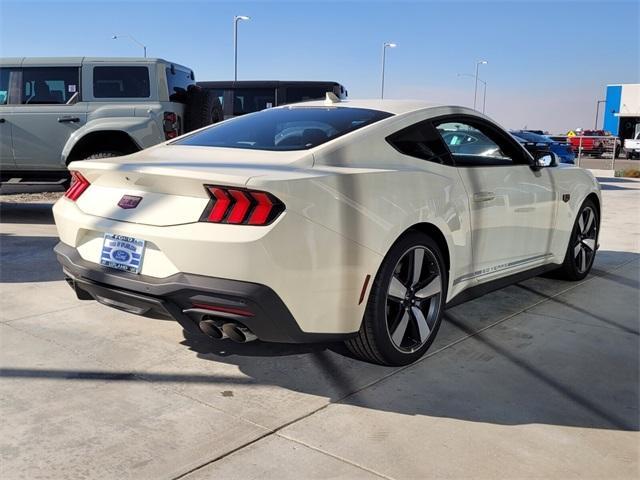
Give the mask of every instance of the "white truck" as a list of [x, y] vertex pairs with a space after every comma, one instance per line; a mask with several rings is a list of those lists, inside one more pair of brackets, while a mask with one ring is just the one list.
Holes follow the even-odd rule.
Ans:
[[629, 159], [640, 158], [640, 131], [636, 132], [636, 133], [634, 138], [626, 139], [624, 142], [624, 149], [626, 158]]

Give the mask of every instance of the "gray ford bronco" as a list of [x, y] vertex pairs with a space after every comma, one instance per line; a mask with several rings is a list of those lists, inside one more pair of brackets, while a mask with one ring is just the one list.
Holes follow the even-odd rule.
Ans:
[[196, 85], [193, 70], [161, 59], [141, 58], [99, 58], [79, 57], [75, 58], [0, 58], [0, 180], [4, 183], [66, 183], [68, 179], [67, 165], [70, 161], [126, 155], [173, 138], [181, 134], [223, 119], [222, 107], [217, 97]]

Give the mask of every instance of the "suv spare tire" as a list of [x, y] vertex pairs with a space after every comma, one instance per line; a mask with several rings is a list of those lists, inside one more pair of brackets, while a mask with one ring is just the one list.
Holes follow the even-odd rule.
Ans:
[[184, 119], [184, 133], [189, 132], [222, 120], [222, 107], [218, 98], [209, 91], [202, 88], [196, 85], [190, 85], [187, 90], [186, 105]]

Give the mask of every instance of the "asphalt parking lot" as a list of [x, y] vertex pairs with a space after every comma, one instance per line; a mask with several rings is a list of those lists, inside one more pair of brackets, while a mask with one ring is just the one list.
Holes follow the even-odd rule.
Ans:
[[91, 302], [79, 302], [64, 281], [51, 249], [57, 242], [50, 201], [10, 202], [4, 197], [0, 206], [0, 478], [190, 479], [307, 478], [639, 478], [639, 383], [640, 181], [608, 177], [607, 172], [598, 172], [603, 187], [604, 207], [599, 250], [592, 275], [578, 284], [537, 277], [449, 310], [439, 336], [426, 358], [406, 368], [383, 368], [351, 359], [340, 345], [296, 345], [214, 343], [184, 334], [176, 322], [135, 317]]

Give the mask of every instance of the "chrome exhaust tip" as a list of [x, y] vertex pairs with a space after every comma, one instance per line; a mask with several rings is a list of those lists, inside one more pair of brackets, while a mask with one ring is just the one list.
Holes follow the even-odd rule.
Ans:
[[227, 336], [223, 330], [217, 325], [215, 321], [205, 316], [198, 324], [201, 331], [207, 336], [213, 339], [218, 340], [224, 339]]
[[225, 323], [222, 327], [222, 332], [230, 339], [235, 342], [240, 343], [245, 343], [256, 340], [257, 336], [251, 332], [248, 328], [234, 323]]

